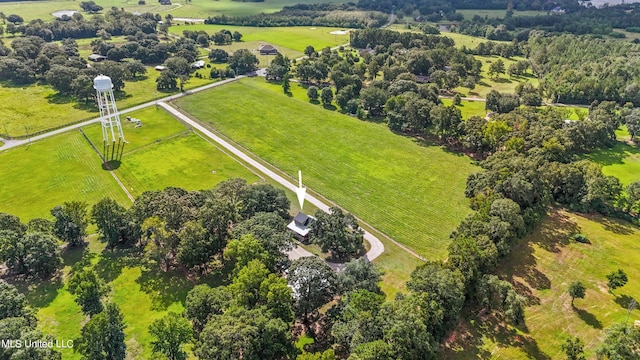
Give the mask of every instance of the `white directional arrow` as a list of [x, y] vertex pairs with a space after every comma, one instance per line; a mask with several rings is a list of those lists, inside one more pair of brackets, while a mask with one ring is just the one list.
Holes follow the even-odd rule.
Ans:
[[306, 193], [306, 189], [302, 185], [302, 177], [301, 170], [299, 170], [299, 186], [295, 191], [297, 195], [300, 206], [300, 210], [302, 210], [303, 209], [304, 201]]

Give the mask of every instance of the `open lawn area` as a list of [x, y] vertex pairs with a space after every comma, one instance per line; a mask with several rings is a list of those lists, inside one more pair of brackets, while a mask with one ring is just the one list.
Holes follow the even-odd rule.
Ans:
[[[240, 32], [243, 36], [241, 42], [236, 44], [242, 48], [254, 49], [248, 45], [267, 43], [272, 44], [280, 48], [285, 48], [296, 51], [302, 56], [305, 48], [310, 45], [319, 50], [327, 46], [332, 47], [344, 44], [349, 42], [349, 35], [331, 34], [331, 32], [339, 30], [346, 30], [342, 28], [301, 26], [297, 27], [253, 27], [222, 25], [214, 25], [197, 24], [193, 25], [188, 25], [174, 26], [170, 27], [169, 32], [181, 36], [184, 30], [198, 31], [203, 30], [210, 34], [213, 34], [223, 29]], [[222, 46], [223, 50], [230, 46]]]
[[467, 176], [477, 169], [468, 158], [444, 151], [442, 147], [428, 142], [419, 144], [415, 139], [393, 134], [385, 125], [366, 122], [309, 103], [304, 88], [294, 84], [291, 99], [282, 93], [281, 87], [269, 84], [262, 79], [244, 79], [240, 82], [178, 100], [177, 104], [183, 109], [248, 149], [294, 178], [300, 168], [303, 172], [306, 184], [393, 238], [407, 245], [428, 259], [441, 259], [445, 257], [449, 233], [469, 212], [468, 203], [463, 194]]
[[[627, 223], [598, 216], [587, 216], [554, 209], [540, 226], [513, 249], [512, 254], [498, 270], [498, 275], [512, 282], [520, 294], [528, 298], [528, 305], [525, 310], [525, 326], [515, 329], [507, 326], [493, 318], [478, 318], [474, 315], [471, 320], [462, 322], [456, 335], [459, 341], [450, 345], [457, 351], [447, 351], [444, 356], [449, 359], [487, 358], [504, 359], [560, 359], [565, 357], [560, 345], [570, 336], [578, 336], [584, 341], [587, 358], [594, 358], [594, 350], [598, 345], [604, 329], [618, 322], [625, 321], [628, 305], [640, 292], [640, 269], [637, 265], [640, 260], [640, 230]], [[620, 268], [628, 275], [629, 281], [625, 286], [612, 292], [608, 292], [606, 275]], [[569, 283], [580, 280], [586, 288], [585, 299], [576, 299], [573, 307], [567, 291]], [[583, 233], [591, 244], [569, 242], [569, 236], [576, 233]], [[640, 319], [640, 310], [636, 308], [631, 314], [629, 322]]]
[[464, 97], [480, 97], [484, 98], [491, 90], [495, 90], [501, 93], [515, 93], [515, 89], [518, 84], [524, 82], [531, 82], [536, 88], [539, 84], [538, 79], [531, 74], [529, 70], [524, 76], [514, 77], [509, 77], [508, 75], [502, 74], [497, 77], [490, 77], [488, 74], [490, 64], [500, 59], [505, 63], [505, 70], [508, 69], [509, 65], [519, 60], [523, 60], [525, 58], [517, 57], [513, 57], [509, 59], [497, 56], [474, 56], [482, 62], [481, 75], [480, 81], [476, 85], [474, 89], [470, 89], [460, 86], [454, 90], [458, 92]]
[[[463, 120], [465, 120], [473, 116], [479, 116], [484, 118], [488, 112], [485, 109], [485, 101], [476, 101], [462, 100], [460, 105], [456, 106], [461, 112]], [[452, 106], [452, 98], [441, 98], [443, 105], [448, 106]]]
[[[34, 84], [23, 87], [10, 86], [6, 84], [0, 84], [0, 110], [3, 114], [3, 119], [0, 120], [0, 133], [7, 133], [12, 136], [18, 136], [41, 131], [74, 122], [99, 117], [98, 107], [92, 102], [86, 103], [77, 101], [72, 97], [60, 95], [49, 85]], [[179, 91], [167, 92], [156, 91], [156, 80], [160, 73], [148, 66], [146, 76], [142, 77], [135, 81], [126, 81], [123, 91], [115, 94], [118, 108], [123, 109], [169, 95]], [[212, 82], [206, 69], [198, 70], [205, 77], [201, 79], [192, 77], [185, 84], [185, 89], [191, 89]], [[21, 101], [14, 101], [17, 97]]]
[[[73, 296], [69, 291], [66, 283], [72, 273], [72, 266], [87, 268], [92, 267], [111, 289], [104, 300], [115, 302], [120, 308], [124, 316], [125, 330], [125, 339], [127, 346], [127, 359], [152, 359], [151, 343], [154, 339], [149, 333], [148, 328], [154, 320], [164, 316], [169, 310], [180, 314], [184, 309], [184, 301], [189, 290], [195, 285], [186, 279], [184, 273], [177, 271], [163, 272], [155, 263], [144, 259], [141, 253], [134, 249], [105, 250], [105, 244], [96, 240], [95, 234], [88, 237], [88, 247], [66, 250], [63, 255], [65, 267], [60, 271], [60, 275], [50, 282], [39, 284], [16, 284], [20, 290], [25, 292], [31, 305], [37, 309], [40, 330], [59, 339], [75, 339], [79, 337], [82, 326], [88, 319], [82, 313]], [[61, 349], [63, 359], [81, 359], [80, 354], [70, 349]], [[214, 285], [220, 282], [216, 279], [210, 279]]]
[[0, 211], [17, 215], [25, 221], [35, 217], [50, 217], [49, 210], [55, 206], [64, 202], [73, 200], [86, 201], [91, 204], [108, 196], [127, 206], [130, 202], [111, 175], [101, 168], [101, 160], [78, 130], [73, 131], [24, 146], [5, 151], [0, 153], [0, 200]]
[[[205, 18], [209, 16], [224, 14], [232, 16], [252, 15], [262, 13], [269, 13], [279, 11], [284, 7], [299, 3], [316, 3], [316, 0], [297, 0], [293, 2], [286, 0], [272, 0], [261, 2], [244, 2], [228, 0], [206, 1], [208, 0], [174, 1], [172, 5], [161, 5], [156, 1], [148, 1], [143, 5], [139, 5], [137, 0], [95, 0], [96, 3], [106, 9], [114, 6], [132, 12], [145, 12], [165, 14], [170, 13], [175, 17], [198, 18]], [[59, 1], [37, 1], [37, 3], [28, 1], [4, 2], [0, 3], [0, 10], [6, 14], [19, 14], [27, 21], [40, 18], [46, 21], [54, 19], [52, 13], [59, 10], [81, 10], [79, 2], [66, 0]], [[346, 1], [332, 0], [326, 0], [327, 3], [342, 3]], [[84, 12], [83, 16], [90, 16]]]
[[[150, 107], [130, 114], [132, 118], [141, 119], [143, 126], [135, 128], [134, 123], [122, 118], [123, 131], [128, 142], [125, 146], [121, 162], [115, 172], [131, 194], [135, 197], [148, 190], [160, 190], [170, 186], [181, 187], [190, 190], [210, 189], [219, 182], [233, 178], [244, 178], [249, 183], [259, 181], [258, 177], [243, 165], [197, 134], [190, 131], [183, 124], [161, 109]], [[97, 124], [84, 128], [87, 134], [98, 149], [102, 150], [101, 126]]]
[[640, 146], [619, 141], [612, 148], [600, 150], [588, 155], [587, 158], [603, 166], [603, 173], [607, 175], [612, 175], [618, 177], [624, 186], [635, 181], [640, 181]]

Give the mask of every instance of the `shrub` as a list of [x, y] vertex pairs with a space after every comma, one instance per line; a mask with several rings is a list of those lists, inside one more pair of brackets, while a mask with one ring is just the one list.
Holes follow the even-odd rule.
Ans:
[[579, 233], [572, 235], [570, 239], [576, 242], [588, 244], [590, 244], [590, 242], [588, 238], [583, 234]]

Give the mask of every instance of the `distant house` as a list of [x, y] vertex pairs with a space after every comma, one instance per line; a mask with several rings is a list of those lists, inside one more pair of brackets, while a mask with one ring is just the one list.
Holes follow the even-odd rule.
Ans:
[[160, 71], [162, 71], [166, 69], [166, 67], [161, 65], [159, 65], [155, 67], [155, 70]]
[[366, 55], [367, 54], [371, 55], [375, 55], [375, 50], [370, 48], [365, 48], [367, 49], [360, 49], [359, 52], [359, 56], [362, 57]]
[[88, 56], [89, 61], [98, 62], [102, 61], [107, 60], [107, 57], [99, 54], [92, 54]]
[[550, 12], [554, 14], [564, 14], [565, 12], [566, 11], [562, 8], [560, 7], [556, 7], [550, 10]]
[[170, 0], [159, 0], [159, 3], [162, 5], [170, 5], [172, 4]]
[[261, 56], [262, 55], [273, 55], [278, 54], [278, 51], [274, 46], [267, 44], [263, 45], [260, 45], [258, 49]]
[[191, 68], [196, 69], [200, 69], [205, 67], [205, 61], [201, 60], [198, 60], [190, 65]]
[[425, 83], [429, 82], [429, 76], [423, 75], [416, 75], [415, 78], [416, 78], [416, 82], [421, 83]]
[[300, 241], [304, 243], [308, 242], [309, 238], [310, 226], [315, 220], [315, 218], [309, 215], [299, 212], [294, 218], [292, 222], [287, 225], [287, 228], [294, 232], [296, 238]]

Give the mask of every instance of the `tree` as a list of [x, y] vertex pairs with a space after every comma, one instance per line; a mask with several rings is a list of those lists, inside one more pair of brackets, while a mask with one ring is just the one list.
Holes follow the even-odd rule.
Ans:
[[124, 360], [126, 355], [126, 347], [124, 330], [126, 326], [123, 322], [123, 316], [118, 307], [113, 302], [106, 305], [104, 311], [93, 316], [82, 328], [80, 338], [74, 342], [74, 350], [77, 350], [86, 360]]
[[98, 72], [111, 78], [112, 83], [114, 91], [121, 91], [125, 85], [124, 81], [126, 77], [127, 73], [125, 65], [114, 61], [106, 60], [95, 64], [93, 66]]
[[294, 261], [288, 271], [288, 282], [292, 289], [295, 302], [295, 311], [298, 316], [302, 316], [304, 321], [307, 321], [308, 314], [317, 309], [332, 299], [336, 291], [336, 276], [334, 271], [322, 260], [314, 256], [310, 257], [304, 257]]
[[381, 291], [379, 284], [381, 280], [382, 272], [368, 260], [361, 258], [346, 263], [344, 270], [338, 273], [338, 281], [340, 293], [344, 294], [356, 290], [362, 289], [374, 293], [380, 293]]
[[0, 281], [0, 319], [23, 317], [24, 316], [33, 316], [32, 311], [28, 306], [28, 302], [24, 294], [20, 293], [15, 286], [9, 284], [4, 281]]
[[322, 104], [326, 106], [330, 105], [333, 100], [333, 92], [331, 88], [330, 87], [326, 87], [322, 89], [321, 94], [321, 98]]
[[289, 325], [277, 318], [270, 318], [261, 308], [250, 310], [238, 307], [222, 315], [213, 316], [200, 335], [194, 347], [194, 354], [202, 359], [277, 359], [293, 357], [296, 351], [291, 336]]
[[626, 274], [622, 269], [618, 269], [618, 270], [611, 273], [606, 276], [608, 281], [608, 286], [610, 290], [614, 290], [615, 289], [623, 286], [627, 283], [628, 279]]
[[364, 232], [360, 228], [354, 216], [348, 213], [343, 213], [341, 209], [333, 206], [328, 214], [320, 210], [315, 214], [316, 219], [311, 225], [311, 241], [321, 246], [323, 252], [331, 251], [332, 255], [339, 260], [346, 260], [356, 255], [363, 245], [363, 236]]
[[178, 246], [177, 258], [180, 263], [189, 268], [197, 267], [208, 263], [213, 255], [215, 255], [216, 248], [210, 239], [205, 228], [199, 223], [195, 221], [191, 221], [186, 223], [179, 233], [180, 242]]
[[496, 79], [498, 78], [500, 74], [504, 74], [505, 72], [505, 65], [503, 60], [502, 59], [498, 59], [498, 60], [490, 64], [488, 74]]
[[50, 275], [58, 268], [62, 261], [59, 248], [57, 241], [52, 235], [38, 232], [30, 232], [23, 235], [18, 234], [12, 231], [0, 231], [0, 262], [4, 262], [10, 270], [21, 274], [32, 275], [43, 277]]
[[632, 141], [639, 133], [640, 135], [640, 109], [635, 108], [637, 109], [630, 110], [632, 111], [625, 117], [625, 121]]
[[585, 290], [586, 290], [584, 286], [580, 281], [575, 281], [577, 282], [573, 282], [569, 285], [568, 292], [571, 298], [571, 305], [573, 306], [574, 299], [577, 298], [583, 299], [585, 296]]
[[208, 56], [211, 61], [215, 63], [222, 63], [227, 62], [229, 55], [225, 50], [219, 49], [212, 49], [209, 54]]
[[215, 315], [222, 315], [226, 309], [230, 306], [232, 299], [231, 294], [226, 287], [221, 286], [213, 288], [205, 284], [201, 284], [194, 287], [187, 295], [185, 302], [185, 309], [184, 316], [192, 322], [195, 333], [199, 334], [208, 322], [211, 317]]
[[236, 31], [234, 31], [232, 35], [233, 41], [240, 42], [243, 36], [240, 32]]
[[309, 57], [316, 52], [314, 47], [310, 45], [306, 47], [304, 51], [304, 54]]
[[147, 71], [145, 66], [140, 61], [136, 60], [137, 61], [131, 61], [126, 63], [126, 69], [128, 73], [128, 78], [134, 79], [138, 77], [139, 76], [146, 74]]
[[283, 218], [288, 220], [289, 214], [290, 202], [282, 189], [276, 189], [273, 185], [266, 183], [250, 185], [243, 194], [242, 199], [242, 208], [240, 212], [243, 218], [247, 219], [259, 212], [275, 212]]
[[24, 19], [20, 16], [15, 14], [11, 14], [6, 17], [6, 20], [12, 24], [20, 24], [24, 22]]
[[317, 104], [319, 96], [318, 89], [316, 86], [309, 86], [308, 90], [307, 91], [307, 95], [310, 101]]
[[81, 306], [83, 313], [92, 316], [103, 311], [104, 308], [100, 298], [105, 294], [108, 289], [106, 285], [98, 276], [94, 270], [81, 270], [74, 273], [74, 274], [69, 281], [68, 285], [70, 293], [76, 296], [76, 302]]
[[360, 95], [362, 100], [362, 105], [364, 109], [369, 111], [370, 114], [374, 116], [378, 116], [382, 115], [383, 108], [387, 100], [387, 97], [384, 91], [376, 87], [371, 86], [361, 91]]
[[264, 248], [261, 242], [256, 239], [250, 234], [242, 236], [240, 239], [232, 239], [227, 245], [224, 251], [224, 258], [227, 263], [231, 264], [235, 274], [242, 268], [254, 260], [258, 260], [262, 263], [273, 269], [274, 267], [274, 260]]
[[103, 7], [98, 5], [93, 1], [84, 1], [79, 4], [83, 11], [84, 11], [91, 14], [96, 13], [104, 9], [103, 8]]
[[228, 59], [229, 64], [229, 68], [233, 69], [236, 73], [236, 75], [240, 75], [255, 71], [257, 70], [257, 66], [259, 62], [258, 58], [247, 49], [240, 49], [235, 51]]
[[596, 351], [597, 357], [599, 359], [636, 359], [640, 357], [640, 330], [634, 326], [627, 327], [625, 323], [617, 323], [605, 330], [605, 337], [602, 343]]
[[178, 314], [170, 311], [165, 317], [156, 320], [149, 326], [149, 333], [157, 338], [152, 344], [152, 349], [154, 354], [162, 354], [170, 360], [185, 360], [187, 354], [182, 348], [183, 344], [190, 342], [193, 335], [190, 323], [185, 318]]
[[565, 343], [561, 346], [567, 357], [567, 360], [585, 360], [584, 352], [583, 347], [583, 343], [580, 338], [576, 337], [570, 337], [566, 339]]
[[87, 103], [91, 101], [94, 97], [96, 92], [93, 87], [93, 83], [92, 79], [88, 76], [81, 73], [71, 82], [71, 91], [76, 98]]
[[161, 72], [160, 76], [156, 80], [156, 84], [157, 82], [156, 88], [159, 90], [172, 90], [177, 88], [177, 84], [178, 76], [172, 72], [166, 70]]
[[93, 223], [97, 225], [99, 233], [104, 241], [106, 241], [109, 247], [114, 247], [119, 241], [123, 240], [127, 228], [126, 212], [125, 208], [121, 206], [114, 200], [110, 198], [104, 198], [92, 207], [91, 214], [91, 219]]
[[65, 202], [62, 206], [58, 205], [51, 210], [51, 214], [55, 217], [54, 226], [54, 233], [57, 237], [73, 246], [79, 245], [84, 239], [86, 235], [87, 224], [87, 206], [86, 202], [72, 201], [70, 202]]
[[79, 75], [79, 70], [75, 68], [61, 65], [53, 65], [50, 70], [46, 71], [45, 78], [50, 85], [59, 92], [63, 94], [70, 94], [72, 91], [72, 81]]

